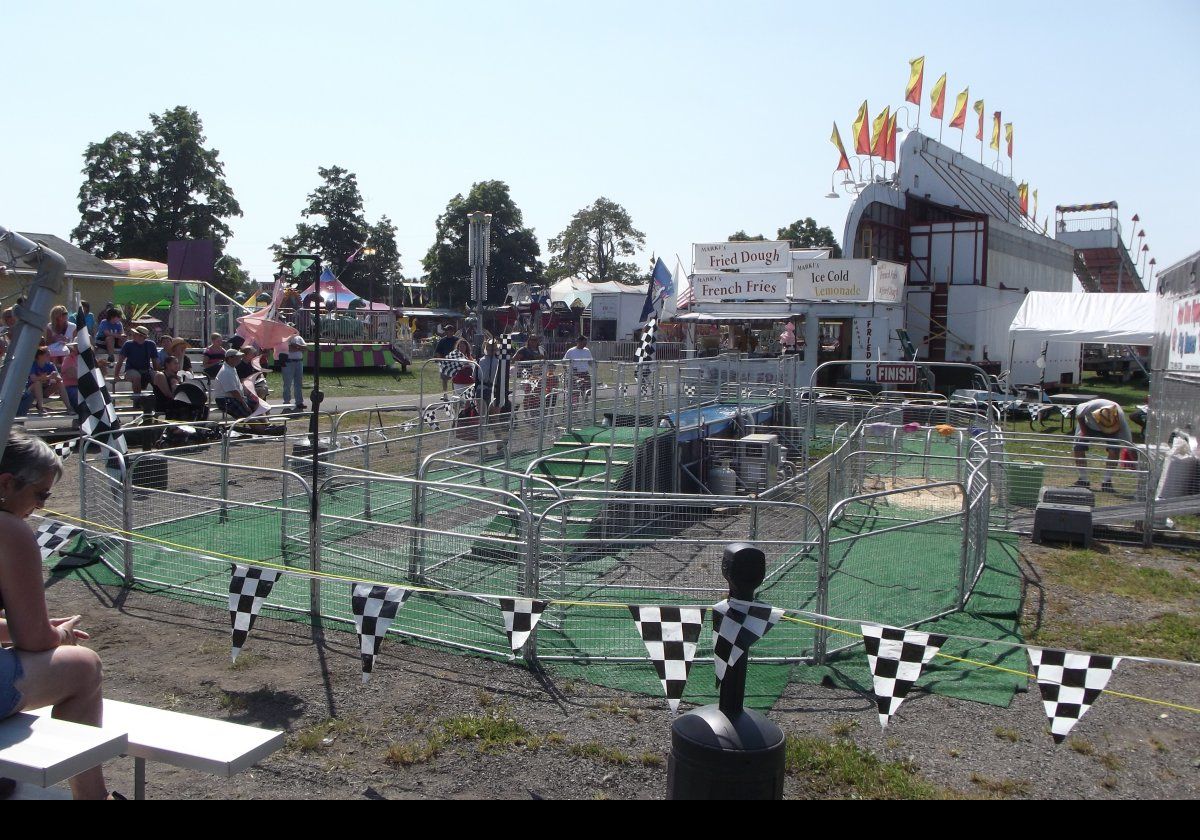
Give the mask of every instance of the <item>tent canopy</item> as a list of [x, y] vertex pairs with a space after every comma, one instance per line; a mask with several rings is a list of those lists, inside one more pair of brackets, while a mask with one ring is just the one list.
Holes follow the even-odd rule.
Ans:
[[1139, 345], [1152, 345], [1155, 338], [1155, 296], [1147, 293], [1069, 293], [1029, 292], [1010, 327], [1010, 334], [1014, 339], [1029, 338], [1045, 341]]
[[[337, 309], [349, 309], [352, 302], [364, 299], [354, 293], [328, 271], [322, 274], [319, 284], [321, 295], [325, 306]], [[391, 311], [391, 307], [384, 303], [367, 302], [367, 306], [362, 308], [375, 311]], [[318, 284], [315, 283], [299, 293], [302, 300], [317, 290]]]
[[593, 295], [597, 293], [631, 293], [645, 296], [647, 292], [647, 285], [630, 285], [613, 282], [593, 283], [581, 278], [564, 278], [551, 286], [549, 291], [551, 302], [561, 302], [572, 308], [577, 303], [585, 309], [591, 305]]
[[119, 306], [126, 305], [150, 305], [155, 308], [171, 306], [174, 288], [178, 285], [180, 303], [182, 307], [196, 307], [200, 300], [199, 290], [194, 283], [150, 281], [130, 281], [118, 280], [114, 282], [113, 302]]
[[145, 279], [168, 279], [168, 267], [166, 263], [136, 258], [117, 258], [109, 260], [105, 260], [108, 264], [126, 273], [130, 278]]

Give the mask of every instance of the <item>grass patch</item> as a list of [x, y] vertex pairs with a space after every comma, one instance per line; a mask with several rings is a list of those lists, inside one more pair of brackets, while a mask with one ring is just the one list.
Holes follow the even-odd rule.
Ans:
[[1165, 569], [1137, 567], [1094, 551], [1077, 550], [1045, 554], [1040, 560], [1049, 574], [1060, 582], [1082, 592], [1108, 592], [1139, 600], [1151, 600], [1163, 602], [1200, 596], [1200, 581], [1177, 575]]
[[645, 767], [656, 768], [663, 766], [666, 760], [659, 754], [648, 752], [643, 752], [639, 758], [639, 762]]
[[620, 750], [595, 742], [589, 742], [584, 744], [577, 744], [569, 747], [568, 751], [571, 755], [620, 766], [631, 766], [635, 760], [628, 754]]
[[1030, 636], [1029, 641], [1034, 644], [1118, 654], [1149, 656], [1195, 662], [1200, 661], [1200, 616], [1168, 613], [1150, 621], [1082, 628], [1065, 622], [1054, 622], [1045, 626], [1037, 633]]
[[847, 737], [860, 727], [859, 721], [849, 717], [848, 719], [840, 720], [834, 723], [830, 728], [831, 733], [836, 737], [843, 738]]
[[1106, 753], [1099, 756], [1099, 763], [1111, 772], [1116, 772], [1124, 765], [1119, 757], [1112, 753]]
[[1014, 729], [997, 726], [994, 730], [994, 734], [996, 738], [1014, 743], [1019, 743], [1022, 739], [1021, 733]]
[[479, 751], [492, 751], [518, 745], [527, 745], [531, 738], [531, 733], [507, 713], [505, 709], [499, 708], [495, 712], [483, 715], [465, 715], [441, 721], [441, 726], [447, 738], [452, 741], [477, 741]]
[[613, 715], [626, 717], [635, 722], [640, 721], [643, 713], [640, 710], [621, 706], [617, 701], [610, 701], [600, 707], [603, 712]]
[[785, 744], [786, 769], [790, 775], [803, 777], [801, 783], [806, 795], [825, 797], [881, 799], [937, 799], [954, 798], [954, 793], [929, 782], [918, 775], [915, 767], [908, 763], [888, 762], [844, 739], [833, 741], [788, 735]]
[[219, 707], [223, 711], [233, 714], [243, 712], [247, 709], [248, 705], [246, 698], [240, 694], [222, 691], [218, 698]]
[[385, 760], [389, 763], [397, 766], [406, 767], [427, 763], [437, 756], [446, 743], [446, 737], [438, 732], [428, 738], [423, 740], [396, 743], [389, 746], [385, 755]]
[[1083, 739], [1075, 738], [1070, 738], [1067, 743], [1069, 748], [1073, 751], [1081, 755], [1088, 756], [1094, 755], [1096, 751], [1094, 746], [1090, 742]]
[[330, 718], [300, 730], [292, 737], [292, 746], [300, 752], [313, 752], [330, 745], [335, 737], [340, 734], [351, 731], [354, 727], [353, 723], [344, 719]]
[[1011, 779], [992, 779], [977, 773], [972, 773], [971, 782], [981, 789], [990, 794], [1003, 797], [1024, 796], [1030, 793], [1030, 784], [1027, 780]]

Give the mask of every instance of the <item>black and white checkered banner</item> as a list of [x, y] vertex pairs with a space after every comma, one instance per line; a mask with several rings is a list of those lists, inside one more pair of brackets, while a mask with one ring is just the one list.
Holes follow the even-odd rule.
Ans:
[[656, 352], [656, 334], [658, 322], [658, 315], [653, 313], [647, 322], [638, 347], [635, 354], [638, 364], [654, 361]]
[[95, 438], [123, 455], [127, 452], [124, 435], [110, 433], [120, 429], [120, 423], [102, 371], [97, 363], [88, 330], [80, 328], [75, 335], [79, 356], [77, 364], [78, 380], [78, 401], [76, 405], [82, 436]]
[[1121, 661], [1119, 657], [1029, 647], [1028, 654], [1051, 727], [1051, 733], [1055, 743], [1061, 743], [1101, 694]]
[[449, 353], [439, 364], [441, 376], [448, 379], [451, 378], [462, 370], [472, 368], [471, 362], [460, 352], [456, 350]]
[[629, 608], [662, 684], [672, 712], [677, 712], [688, 679], [704, 620], [705, 609], [701, 608], [689, 608], [629, 605]]
[[351, 586], [352, 611], [356, 629], [359, 635], [363, 682], [367, 683], [373, 670], [374, 657], [378, 655], [384, 638], [399, 609], [412, 593], [410, 589], [358, 583]]
[[42, 561], [46, 561], [57, 551], [61, 549], [70, 539], [83, 530], [79, 527], [51, 520], [46, 520], [40, 524], [36, 530], [36, 538], [41, 554]]
[[232, 630], [232, 643], [231, 658], [235, 663], [264, 602], [280, 575], [280, 571], [242, 565], [234, 565], [229, 590], [229, 608]]
[[71, 438], [52, 445], [50, 446], [55, 455], [62, 459], [66, 459], [77, 449], [80, 442], [80, 438]]
[[505, 630], [514, 653], [519, 652], [536, 626], [549, 602], [541, 600], [527, 599], [499, 598], [499, 603], [503, 616]]
[[508, 392], [509, 388], [509, 364], [512, 352], [510, 335], [506, 332], [500, 338], [498, 356], [499, 362], [496, 366], [492, 390], [492, 404], [503, 410], [509, 404]]
[[783, 610], [761, 603], [727, 599], [713, 606], [714, 648], [714, 666], [717, 684], [721, 683], [728, 668], [733, 666], [750, 647], [765, 636], [783, 615]]
[[924, 666], [932, 659], [947, 640], [947, 636], [885, 626], [863, 624], [861, 627], [871, 672], [881, 727], [885, 729], [920, 676]]

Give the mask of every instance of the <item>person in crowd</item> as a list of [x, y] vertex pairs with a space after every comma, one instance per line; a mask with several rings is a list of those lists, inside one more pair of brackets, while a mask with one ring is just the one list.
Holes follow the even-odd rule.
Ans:
[[[68, 407], [72, 412], [76, 412], [79, 401], [78, 384], [78, 370], [79, 354], [78, 345], [75, 341], [67, 344], [68, 354], [64, 359], [60, 368], [60, 373]], [[77, 426], [79, 422], [77, 417], [72, 424]]]
[[242, 357], [241, 351], [231, 348], [226, 351], [222, 367], [215, 377], [213, 391], [216, 404], [230, 417], [235, 419], [249, 417], [254, 409], [247, 396], [242, 379], [238, 374], [237, 367]]
[[540, 339], [536, 332], [531, 331], [526, 338], [525, 344], [516, 351], [511, 360], [512, 364], [523, 365], [529, 365], [531, 363], [545, 360], [545, 355], [540, 348]]
[[[0, 606], [5, 614], [0, 624], [0, 674], [0, 719], [22, 711], [52, 706], [53, 718], [100, 727], [103, 713], [101, 661], [93, 651], [79, 645], [90, 637], [80, 628], [81, 616], [51, 618], [46, 603], [41, 552], [32, 530], [24, 520], [48, 501], [54, 484], [62, 475], [62, 463], [45, 442], [13, 430], [0, 459], [0, 538], [6, 550], [0, 553]], [[109, 792], [99, 765], [69, 779], [75, 799], [124, 798]]]
[[91, 310], [89, 302], [81, 300], [80, 307], [83, 311], [84, 315], [84, 325], [90, 336], [94, 336], [96, 331], [96, 322], [95, 317]]
[[181, 370], [179, 358], [173, 355], [167, 355], [161, 370], [155, 372], [151, 379], [151, 387], [154, 398], [155, 413], [165, 414], [170, 410], [175, 392], [181, 381]]
[[45, 330], [43, 340], [49, 351], [50, 361], [56, 365], [61, 365], [62, 361], [68, 354], [67, 345], [73, 338], [76, 331], [76, 325], [69, 319], [66, 307], [58, 304], [52, 308], [50, 315], [50, 321]]
[[1128, 421], [1120, 405], [1110, 400], [1099, 398], [1080, 404], [1076, 409], [1077, 433], [1073, 451], [1078, 473], [1077, 487], [1090, 487], [1087, 469], [1087, 454], [1089, 447], [1086, 439], [1100, 438], [1109, 440], [1110, 444], [1106, 445], [1107, 461], [1100, 488], [1101, 492], [1114, 493], [1113, 472], [1119, 465], [1124, 444], [1132, 444], [1132, 436]]
[[211, 379], [215, 378], [224, 360], [226, 350], [221, 333], [211, 333], [210, 338], [210, 344], [203, 350], [204, 364], [203, 372]]
[[260, 362], [260, 354], [258, 348], [252, 345], [244, 344], [240, 349], [241, 359], [237, 365], [237, 371], [240, 378], [244, 380], [249, 379], [253, 379], [262, 373]]
[[105, 313], [105, 318], [97, 328], [96, 337], [98, 345], [106, 351], [108, 361], [113, 361], [119, 346], [123, 344], [124, 328], [120, 310], [111, 306]]
[[591, 387], [591, 373], [594, 361], [592, 353], [588, 346], [588, 338], [582, 334], [577, 337], [575, 345], [564, 353], [563, 360], [569, 362], [571, 373], [575, 379], [577, 388], [581, 390]]
[[[467, 364], [455, 371], [451, 378], [452, 383], [457, 386], [465, 387], [475, 383], [475, 368], [473, 364]], [[471, 363], [475, 361], [469, 342], [466, 338], [461, 338], [448, 358]]]
[[51, 397], [60, 395], [62, 380], [61, 375], [56, 365], [51, 361], [47, 347], [41, 347], [36, 352], [35, 359], [28, 376], [25, 395], [19, 408], [18, 414], [23, 415], [27, 413], [30, 404], [35, 404], [38, 415], [46, 415], [44, 400]]
[[192, 364], [187, 355], [189, 345], [186, 339], [177, 337], [172, 339], [167, 343], [162, 360], [164, 364], [167, 357], [174, 357], [178, 363], [178, 369], [181, 380], [191, 378], [183, 374], [190, 374], [192, 370]]
[[479, 398], [479, 412], [481, 416], [485, 415], [488, 408], [492, 401], [495, 387], [498, 381], [500, 363], [498, 342], [492, 338], [487, 338], [484, 342], [478, 370], [479, 386], [477, 390]]
[[149, 340], [149, 331], [138, 325], [130, 331], [131, 338], [124, 343], [119, 352], [114, 377], [117, 381], [121, 379], [123, 369], [134, 393], [139, 395], [150, 380], [152, 372], [158, 368], [158, 350], [153, 341]]
[[0, 315], [0, 354], [6, 353], [9, 345], [14, 337], [16, 324], [16, 318], [12, 308], [5, 308]]
[[[444, 325], [443, 336], [435, 346], [434, 357], [440, 359], [445, 359], [453, 352], [457, 343], [456, 328], [454, 323]], [[447, 392], [451, 378], [442, 373], [441, 378], [441, 384], [443, 395]]]
[[293, 395], [295, 408], [299, 411], [307, 410], [303, 394], [303, 373], [307, 344], [304, 338], [298, 335], [293, 335], [286, 342], [286, 353], [280, 353], [281, 369], [283, 380], [283, 403], [292, 403]]
[[159, 349], [157, 358], [159, 367], [161, 367], [168, 353], [168, 346], [174, 339], [168, 334], [163, 334], [156, 339], [155, 342]]
[[794, 322], [788, 321], [779, 337], [779, 341], [781, 349], [781, 355], [790, 355], [796, 353], [797, 342]]

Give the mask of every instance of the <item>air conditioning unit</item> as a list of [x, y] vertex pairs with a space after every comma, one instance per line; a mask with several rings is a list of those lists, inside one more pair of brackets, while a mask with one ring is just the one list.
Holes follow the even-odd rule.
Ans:
[[739, 477], [747, 492], [754, 494], [761, 494], [777, 485], [780, 454], [778, 435], [757, 433], [744, 436], [738, 442], [737, 466]]

